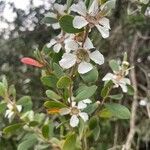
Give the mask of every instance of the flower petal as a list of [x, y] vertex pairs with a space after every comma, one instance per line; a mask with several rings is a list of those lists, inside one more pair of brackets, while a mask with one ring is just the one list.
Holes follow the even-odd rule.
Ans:
[[53, 22], [52, 27], [54, 30], [60, 29], [60, 24], [58, 23], [54, 23]]
[[95, 51], [89, 54], [90, 59], [94, 61], [96, 63], [100, 65], [102, 65], [104, 62], [104, 56], [97, 50], [95, 50]]
[[75, 115], [73, 115], [70, 120], [70, 124], [72, 127], [76, 127], [79, 123], [79, 120], [77, 116]]
[[84, 48], [86, 49], [90, 49], [94, 48], [92, 41], [87, 37], [87, 38], [84, 44]]
[[48, 48], [50, 48], [55, 44], [58, 42], [54, 39], [52, 39], [47, 45]]
[[58, 43], [54, 45], [53, 49], [57, 54], [59, 52], [62, 46], [60, 43]]
[[99, 23], [106, 28], [110, 29], [110, 26], [109, 19], [105, 18], [107, 17], [102, 17], [104, 18], [100, 19]]
[[57, 19], [57, 15], [55, 13], [51, 12], [50, 12], [46, 14], [45, 17], [49, 17]]
[[109, 29], [106, 28], [99, 25], [95, 25], [101, 34], [103, 38], [105, 38], [109, 37]]
[[98, 14], [99, 10], [99, 5], [98, 0], [94, 0], [89, 9], [89, 11], [88, 11], [91, 16], [94, 16]]
[[84, 99], [86, 100], [82, 100], [84, 103], [89, 104], [93, 102], [89, 99]]
[[20, 112], [21, 112], [22, 108], [22, 106], [20, 105], [16, 105], [17, 110]]
[[54, 4], [54, 9], [57, 10], [60, 15], [64, 15], [66, 13], [64, 12], [67, 8], [67, 6], [65, 5], [61, 5], [57, 3]]
[[61, 108], [59, 111], [60, 115], [66, 115], [70, 113], [70, 109], [68, 108]]
[[78, 67], [78, 72], [82, 74], [89, 72], [91, 69], [92, 71], [93, 66], [89, 63], [85, 62], [81, 62]]
[[84, 121], [85, 122], [89, 119], [88, 114], [84, 112], [80, 112], [79, 115]]
[[76, 55], [68, 53], [64, 53], [61, 60], [59, 62], [60, 66], [65, 69], [67, 69], [73, 66], [76, 62]]
[[83, 101], [79, 101], [81, 102], [78, 102], [78, 104], [77, 108], [79, 109], [83, 109], [87, 107], [87, 103], [86, 105]]
[[70, 7], [70, 10], [76, 12], [81, 15], [84, 16], [86, 16], [86, 12], [87, 12], [85, 4], [83, 1], [78, 2], [80, 3], [74, 4]]
[[103, 81], [113, 80], [114, 79], [114, 75], [111, 73], [107, 73], [102, 80]]
[[80, 29], [88, 24], [87, 20], [83, 17], [81, 16], [75, 16], [73, 20], [73, 27], [76, 28]]
[[70, 52], [72, 50], [77, 50], [78, 48], [78, 46], [77, 42], [71, 39], [67, 39], [69, 40], [65, 40], [65, 48], [66, 52]]
[[127, 91], [127, 86], [124, 84], [119, 84], [122, 89], [122, 90], [125, 94]]

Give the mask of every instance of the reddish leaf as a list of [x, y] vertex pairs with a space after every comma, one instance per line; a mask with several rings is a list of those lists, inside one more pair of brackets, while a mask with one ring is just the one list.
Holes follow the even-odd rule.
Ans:
[[38, 61], [28, 57], [25, 57], [21, 59], [21, 62], [25, 64], [34, 66], [42, 68], [40, 67], [43, 67], [43, 64], [39, 63]]

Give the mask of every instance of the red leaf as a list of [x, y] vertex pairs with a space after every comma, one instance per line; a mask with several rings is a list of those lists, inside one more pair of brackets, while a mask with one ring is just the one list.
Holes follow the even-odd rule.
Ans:
[[25, 57], [21, 59], [21, 62], [25, 64], [34, 66], [42, 68], [40, 67], [43, 67], [43, 64], [39, 63], [38, 61], [28, 57]]

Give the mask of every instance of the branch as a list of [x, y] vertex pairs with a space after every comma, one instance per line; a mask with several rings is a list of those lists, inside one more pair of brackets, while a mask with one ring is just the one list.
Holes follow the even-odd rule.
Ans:
[[[123, 150], [131, 150], [132, 141], [134, 137], [135, 131], [135, 126], [136, 116], [136, 112], [138, 104], [137, 102], [138, 96], [137, 86], [136, 73], [135, 68], [133, 68], [130, 73], [130, 77], [132, 84], [134, 88], [134, 93], [132, 105], [131, 111], [130, 126], [130, 130], [128, 134], [126, 142], [122, 149]], [[131, 47], [130, 58], [130, 62], [131, 66], [134, 66], [135, 65], [134, 61], [135, 59], [135, 55], [137, 47], [138, 40], [138, 36], [136, 33], [133, 40], [133, 43]]]

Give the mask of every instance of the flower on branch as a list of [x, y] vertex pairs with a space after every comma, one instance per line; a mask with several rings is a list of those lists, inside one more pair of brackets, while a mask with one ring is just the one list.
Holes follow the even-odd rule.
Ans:
[[101, 34], [103, 38], [105, 38], [109, 37], [109, 33], [110, 27], [109, 19], [106, 18], [104, 14], [103, 14], [101, 10], [102, 6], [100, 8], [98, 0], [94, 0], [89, 9], [87, 10], [85, 3], [83, 1], [79, 1], [77, 4], [73, 4], [70, 9], [72, 11], [76, 12], [80, 15], [82, 16], [75, 16], [74, 20], [73, 21], [73, 26], [76, 28], [80, 29], [88, 25], [89, 25], [90, 29], [91, 28], [95, 26], [98, 29]]
[[[63, 5], [55, 3], [51, 6], [53, 6], [51, 12], [47, 13], [45, 16], [45, 17], [49, 17], [54, 19], [59, 20], [60, 17], [66, 14], [65, 12], [67, 9], [67, 5]], [[53, 29], [60, 29], [60, 25], [58, 21], [56, 22], [54, 22], [49, 25], [51, 25]]]
[[48, 49], [49, 48], [53, 47], [54, 52], [58, 53], [61, 49], [62, 47], [63, 49], [64, 45], [65, 40], [70, 36], [68, 34], [61, 32], [58, 36], [53, 39], [51, 39], [49, 43], [47, 45]]
[[79, 122], [79, 117], [81, 117], [85, 123], [89, 118], [89, 117], [87, 113], [83, 111], [87, 106], [89, 104], [92, 102], [90, 99], [86, 99], [84, 100], [83, 100], [77, 103], [74, 101], [71, 102], [71, 106], [68, 108], [61, 108], [59, 112], [61, 115], [65, 115], [69, 114], [71, 115], [70, 124], [73, 128], [74, 127], [78, 126]]
[[119, 86], [123, 89], [121, 90], [126, 93], [128, 89], [127, 86], [128, 85], [132, 84], [131, 83], [129, 79], [124, 76], [127, 76], [129, 72], [129, 70], [132, 68], [128, 68], [129, 64], [127, 61], [123, 61], [121, 66], [119, 66], [119, 70], [117, 71], [115, 71], [113, 70], [114, 73], [107, 73], [102, 80], [105, 81], [107, 81], [112, 80], [115, 85], [114, 84], [114, 88], [118, 88]]
[[8, 103], [7, 106], [8, 109], [6, 110], [5, 117], [9, 119], [9, 122], [11, 122], [15, 116], [17, 112], [21, 112], [22, 108], [22, 107], [23, 106], [19, 105]]
[[65, 69], [69, 69], [70, 68], [76, 64], [78, 64], [78, 71], [80, 74], [84, 74], [88, 72], [93, 69], [93, 67], [91, 63], [90, 64], [90, 60], [94, 61], [97, 64], [102, 65], [104, 62], [104, 58], [102, 54], [97, 50], [92, 51], [89, 49], [93, 49], [94, 48], [92, 42], [87, 38], [83, 47], [82, 46], [81, 44], [76, 41], [72, 40], [71, 39], [66, 41], [65, 46], [67, 52], [63, 54], [62, 58], [59, 62], [60, 66]]

